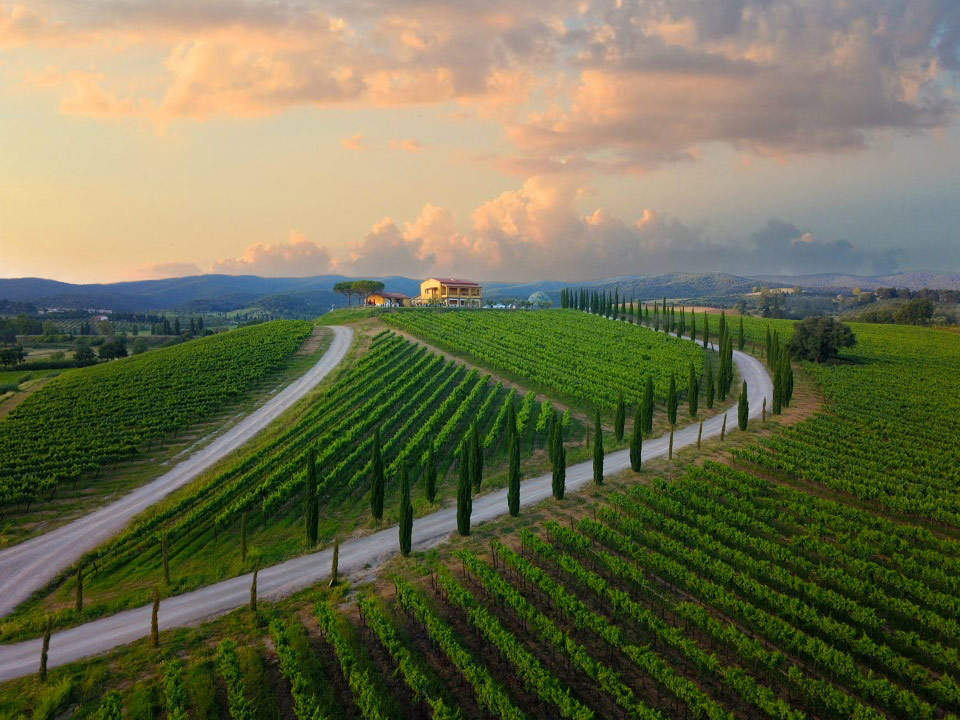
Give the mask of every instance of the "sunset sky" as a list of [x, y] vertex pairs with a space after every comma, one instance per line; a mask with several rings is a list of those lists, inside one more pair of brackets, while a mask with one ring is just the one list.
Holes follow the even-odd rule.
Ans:
[[907, 269], [960, 271], [960, 3], [955, 0], [587, 0], [352, 0], [348, 2], [196, 0], [0, 0], [0, 277], [39, 276], [82, 283], [217, 272], [278, 276], [454, 273], [480, 279], [581, 279], [672, 271], [804, 273], [838, 271], [868, 274]]

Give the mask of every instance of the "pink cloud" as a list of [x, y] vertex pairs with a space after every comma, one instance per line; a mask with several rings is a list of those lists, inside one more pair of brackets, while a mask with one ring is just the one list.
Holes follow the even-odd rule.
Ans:
[[261, 243], [248, 246], [240, 256], [235, 258], [221, 258], [213, 264], [212, 271], [216, 273], [233, 274], [253, 274], [271, 277], [305, 277], [327, 273], [331, 268], [331, 260], [329, 250], [307, 239], [305, 235], [295, 230], [291, 230], [288, 240], [282, 243]]
[[423, 144], [419, 141], [415, 139], [391, 139], [389, 142], [389, 147], [394, 150], [412, 153], [420, 152], [423, 148]]
[[353, 151], [358, 151], [365, 150], [367, 147], [365, 136], [361, 133], [357, 133], [347, 138], [344, 138], [340, 143], [343, 148]]

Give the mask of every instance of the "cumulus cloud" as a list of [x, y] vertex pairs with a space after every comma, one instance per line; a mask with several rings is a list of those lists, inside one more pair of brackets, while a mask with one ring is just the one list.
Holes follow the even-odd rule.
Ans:
[[194, 263], [188, 262], [170, 262], [146, 265], [136, 268], [131, 274], [133, 279], [140, 280], [146, 280], [172, 278], [198, 275], [202, 274], [202, 270]]
[[280, 243], [264, 243], [249, 245], [240, 257], [219, 259], [213, 264], [212, 271], [216, 273], [233, 274], [253, 274], [272, 277], [305, 277], [327, 273], [331, 268], [330, 254], [327, 249], [311, 241], [304, 235], [296, 230], [292, 230], [287, 241]]
[[388, 217], [375, 225], [362, 240], [353, 244], [335, 263], [340, 273], [363, 275], [403, 274], [416, 277], [432, 274], [459, 275], [489, 279], [518, 280], [546, 277], [575, 280], [630, 274], [652, 274], [677, 271], [703, 272], [716, 270], [745, 274], [773, 273], [798, 274], [834, 271], [866, 274], [885, 273], [897, 269], [901, 253], [896, 251], [876, 253], [860, 249], [846, 240], [824, 238], [776, 218], [747, 238], [724, 241], [709, 237], [703, 227], [692, 227], [678, 220], [646, 208], [634, 221], [623, 221], [601, 207], [585, 214], [577, 211], [578, 202], [588, 195], [582, 178], [562, 173], [530, 177], [521, 187], [503, 193], [476, 208], [470, 215], [468, 228], [461, 230], [451, 211], [428, 203], [416, 219], [401, 224]]

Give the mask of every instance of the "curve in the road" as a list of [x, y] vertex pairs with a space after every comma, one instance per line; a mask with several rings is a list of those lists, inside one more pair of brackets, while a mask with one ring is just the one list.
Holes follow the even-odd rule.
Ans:
[[332, 343], [319, 361], [298, 379], [291, 383], [239, 423], [156, 479], [92, 513], [30, 540], [0, 551], [0, 617], [6, 615], [34, 592], [45, 586], [61, 572], [74, 564], [85, 554], [123, 530], [134, 517], [172, 492], [188, 483], [226, 456], [248, 442], [310, 391], [340, 363], [351, 346], [353, 338], [353, 328], [331, 325], [334, 335]]
[[[152, 609], [149, 605], [123, 612], [56, 633], [51, 638], [48, 663], [51, 668], [104, 652], [147, 636], [150, 631]], [[159, 624], [161, 629], [187, 626], [248, 604], [251, 575], [247, 574], [163, 600], [160, 605]], [[257, 596], [268, 599], [279, 598], [327, 578], [332, 559], [332, 549], [327, 549], [259, 570]], [[341, 573], [376, 567], [397, 552], [398, 530], [396, 526], [340, 544], [338, 566]], [[761, 414], [763, 398], [772, 399], [772, 381], [763, 362], [742, 352], [734, 351], [733, 357], [741, 376], [747, 383], [751, 418]], [[37, 672], [41, 647], [41, 639], [0, 646], [0, 681]], [[456, 531], [456, 507], [449, 507], [414, 520], [413, 547], [428, 545]], [[474, 498], [472, 524], [491, 521], [507, 512], [506, 488]], [[523, 481], [520, 504], [525, 507], [552, 496], [552, 476], [546, 474]], [[566, 486], [568, 491], [574, 491], [593, 481], [592, 460], [567, 467]], [[613, 475], [630, 467], [628, 448], [606, 454], [604, 461], [604, 475]], [[667, 455], [669, 439], [666, 435], [643, 442], [643, 461]], [[696, 444], [699, 425], [692, 424], [674, 433], [674, 450]], [[728, 411], [705, 420], [703, 426], [703, 438], [718, 436]], [[734, 417], [727, 431], [737, 430], [735, 410]]]

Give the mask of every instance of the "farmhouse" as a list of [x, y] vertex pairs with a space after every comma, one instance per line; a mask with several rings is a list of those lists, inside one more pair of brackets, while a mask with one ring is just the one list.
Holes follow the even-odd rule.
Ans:
[[366, 304], [372, 306], [397, 307], [409, 307], [411, 304], [411, 298], [403, 293], [381, 291], [367, 296], [366, 300]]
[[483, 288], [477, 283], [469, 280], [452, 278], [429, 278], [421, 283], [421, 291], [419, 296], [413, 300], [415, 305], [438, 305], [454, 307], [482, 307], [483, 301]]

